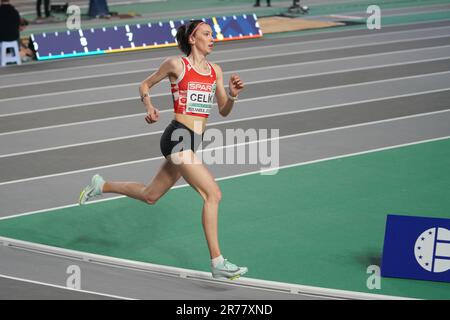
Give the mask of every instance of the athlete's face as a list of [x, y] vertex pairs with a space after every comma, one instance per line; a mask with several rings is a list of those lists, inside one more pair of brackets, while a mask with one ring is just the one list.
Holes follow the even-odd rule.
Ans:
[[206, 55], [212, 52], [214, 44], [214, 41], [211, 28], [208, 24], [204, 23], [203, 22], [198, 28], [192, 38], [193, 47], [194, 45], [198, 50]]

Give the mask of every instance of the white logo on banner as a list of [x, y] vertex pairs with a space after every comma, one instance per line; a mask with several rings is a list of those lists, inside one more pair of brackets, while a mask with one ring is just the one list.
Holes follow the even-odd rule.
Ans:
[[419, 265], [424, 269], [430, 272], [437, 273], [441, 273], [450, 269], [450, 230], [443, 228], [430, 228], [422, 233], [418, 238], [415, 244], [414, 253], [415, 253], [415, 257]]

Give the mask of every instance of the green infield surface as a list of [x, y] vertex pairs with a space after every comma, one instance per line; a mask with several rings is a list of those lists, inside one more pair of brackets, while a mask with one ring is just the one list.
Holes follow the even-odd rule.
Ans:
[[[369, 276], [366, 269], [371, 265], [381, 265], [386, 216], [392, 214], [448, 218], [450, 214], [450, 139], [445, 139], [283, 168], [275, 175], [250, 174], [218, 181], [223, 194], [219, 215], [219, 233], [223, 255], [232, 261], [249, 268], [249, 278], [384, 295], [431, 299], [450, 299], [450, 284], [445, 283], [386, 278], [381, 278], [381, 289], [369, 290], [366, 283]], [[0, 221], [0, 236], [62, 248], [155, 264], [205, 271], [209, 271], [209, 257], [201, 225], [202, 200], [191, 187], [182, 187], [171, 190], [153, 207], [132, 199], [124, 198], [9, 218]], [[75, 202], [79, 194], [74, 194]]]

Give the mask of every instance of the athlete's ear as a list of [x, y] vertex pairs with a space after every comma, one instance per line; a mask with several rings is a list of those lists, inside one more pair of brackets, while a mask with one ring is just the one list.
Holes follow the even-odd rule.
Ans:
[[194, 45], [195, 43], [195, 39], [193, 35], [190, 35], [189, 38], [189, 43], [190, 45]]

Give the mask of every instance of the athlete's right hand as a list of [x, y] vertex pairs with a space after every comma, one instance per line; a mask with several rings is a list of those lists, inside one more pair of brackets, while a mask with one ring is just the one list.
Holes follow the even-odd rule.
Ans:
[[150, 124], [155, 122], [159, 120], [159, 110], [155, 108], [152, 108], [147, 110], [147, 116], [145, 118], [146, 122]]

